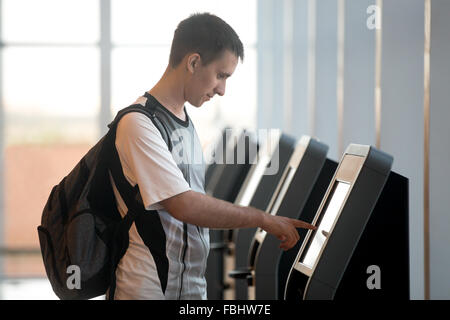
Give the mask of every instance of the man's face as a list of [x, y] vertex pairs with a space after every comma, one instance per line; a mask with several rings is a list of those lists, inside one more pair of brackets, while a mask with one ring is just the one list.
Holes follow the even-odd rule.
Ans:
[[192, 106], [200, 107], [205, 102], [210, 100], [215, 94], [222, 96], [225, 94], [226, 82], [227, 78], [233, 74], [238, 62], [238, 58], [235, 54], [226, 49], [222, 55], [205, 66], [201, 62], [201, 60], [197, 60], [192, 73], [186, 85], [185, 98]]

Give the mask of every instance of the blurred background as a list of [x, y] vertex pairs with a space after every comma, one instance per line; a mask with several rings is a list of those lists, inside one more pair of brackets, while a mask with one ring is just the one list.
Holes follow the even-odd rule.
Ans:
[[158, 81], [167, 65], [172, 37], [178, 22], [196, 12], [214, 13], [229, 23], [239, 35], [245, 47], [245, 58], [228, 81], [226, 95], [214, 99], [198, 109], [187, 106], [205, 151], [224, 127], [256, 129], [278, 128], [298, 138], [304, 134], [317, 137], [330, 146], [329, 157], [338, 160], [349, 143], [371, 144], [394, 156], [394, 170], [410, 179], [410, 283], [412, 299], [450, 299], [450, 251], [450, 199], [450, 152], [448, 147], [450, 111], [448, 85], [450, 81], [450, 1], [443, 0], [173, 0], [0, 0], [0, 299], [55, 299], [43, 267], [36, 229], [51, 188], [61, 180], [104, 133], [117, 111], [129, 105]]

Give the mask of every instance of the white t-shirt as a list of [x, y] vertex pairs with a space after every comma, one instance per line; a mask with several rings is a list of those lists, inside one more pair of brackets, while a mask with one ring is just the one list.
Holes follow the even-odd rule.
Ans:
[[[186, 224], [176, 219], [163, 209], [159, 202], [184, 192], [191, 190], [204, 193], [203, 188], [196, 183], [189, 185], [174, 159], [159, 131], [148, 117], [141, 113], [133, 112], [125, 115], [120, 121], [117, 128], [115, 145], [118, 152], [125, 177], [131, 185], [138, 184], [142, 200], [147, 210], [158, 210], [145, 213], [145, 215], [159, 215], [160, 224], [152, 222], [134, 222], [129, 232], [129, 247], [120, 262], [116, 271], [116, 287], [113, 299], [206, 299], [206, 282], [204, 275], [209, 248], [209, 229]], [[158, 239], [154, 241], [163, 241], [166, 253], [153, 255], [146, 243], [153, 240], [143, 240], [147, 235], [154, 233], [164, 234], [163, 240]], [[125, 216], [127, 209], [111, 178], [120, 214]], [[168, 262], [168, 274], [165, 270], [160, 261], [165, 261], [166, 257]], [[146, 97], [140, 97], [136, 102], [145, 105]], [[166, 276], [167, 284], [164, 292], [161, 284]], [[160, 228], [155, 231], [151, 228]]]

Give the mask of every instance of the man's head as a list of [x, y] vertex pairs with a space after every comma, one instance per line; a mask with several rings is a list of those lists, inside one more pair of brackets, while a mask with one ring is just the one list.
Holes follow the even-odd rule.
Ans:
[[239, 58], [243, 61], [244, 55], [244, 51], [242, 43], [236, 33], [226, 22], [214, 15], [204, 13], [202, 14], [195, 14], [184, 20], [180, 23], [175, 31], [170, 54], [169, 65], [172, 69], [177, 69], [181, 68], [185, 73], [185, 100], [193, 105], [198, 107], [211, 98], [216, 94], [221, 95], [225, 93], [226, 80], [234, 71], [237, 65]]
[[224, 21], [217, 16], [207, 13], [193, 14], [188, 18], [180, 22], [175, 32], [171, 48], [169, 63], [172, 68], [176, 68], [186, 55], [190, 53], [197, 53], [201, 56], [203, 65], [206, 65], [218, 58], [225, 50], [229, 50], [237, 57], [243, 61], [244, 55], [243, 45], [235, 31]]

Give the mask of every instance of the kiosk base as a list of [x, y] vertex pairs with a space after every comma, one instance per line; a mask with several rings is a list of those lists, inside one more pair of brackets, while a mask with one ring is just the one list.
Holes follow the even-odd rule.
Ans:
[[[299, 219], [309, 223], [312, 222], [317, 211], [320, 206], [322, 200], [325, 195], [329, 184], [332, 179], [338, 165], [338, 163], [330, 159], [326, 159], [321, 172], [317, 180], [305, 206], [298, 216]], [[308, 229], [298, 229], [300, 239], [294, 247], [286, 251], [282, 252], [279, 258], [277, 268], [277, 283], [276, 287], [277, 291], [275, 297], [275, 299], [283, 300], [286, 282], [292, 265], [301, 246], [302, 242], [305, 238]]]
[[[409, 220], [408, 197], [408, 179], [391, 171], [386, 183], [368, 222], [354, 251], [333, 298], [335, 300], [388, 300], [392, 299], [399, 300], [409, 300]], [[287, 284], [285, 300], [301, 302], [305, 298], [309, 277], [302, 273], [293, 271]], [[327, 293], [319, 293], [313, 295], [319, 299]]]
[[335, 295], [335, 300], [356, 299], [372, 300], [377, 299], [398, 299], [406, 300], [410, 298], [409, 277], [409, 230], [408, 179], [392, 171], [391, 172], [369, 220], [354, 252]]

